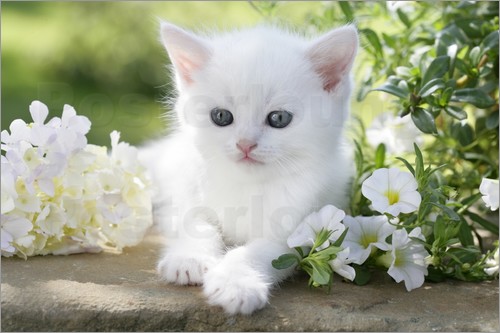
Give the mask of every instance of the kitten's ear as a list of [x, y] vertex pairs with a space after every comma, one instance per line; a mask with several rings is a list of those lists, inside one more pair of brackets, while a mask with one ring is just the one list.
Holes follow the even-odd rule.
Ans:
[[177, 72], [185, 83], [189, 84], [193, 82], [192, 76], [193, 72], [200, 69], [209, 60], [211, 53], [210, 47], [207, 42], [199, 37], [184, 30], [170, 23], [162, 22], [161, 25], [161, 39]]
[[323, 80], [323, 89], [328, 92], [333, 91], [342, 80], [349, 73], [356, 55], [358, 46], [358, 36], [356, 28], [351, 25], [340, 27], [329, 32], [312, 42], [307, 51], [307, 55], [311, 61], [314, 69]]

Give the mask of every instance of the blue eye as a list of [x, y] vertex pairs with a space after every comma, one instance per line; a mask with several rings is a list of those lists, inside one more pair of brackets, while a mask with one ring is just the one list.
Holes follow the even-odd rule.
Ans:
[[234, 121], [233, 116], [231, 112], [225, 109], [217, 108], [215, 108], [211, 110], [211, 118], [214, 123], [219, 126], [225, 126], [229, 125]]
[[267, 117], [267, 121], [270, 126], [274, 128], [283, 128], [289, 125], [291, 122], [293, 118], [293, 114], [287, 111], [283, 110], [278, 110], [280, 111], [273, 111], [269, 113]]

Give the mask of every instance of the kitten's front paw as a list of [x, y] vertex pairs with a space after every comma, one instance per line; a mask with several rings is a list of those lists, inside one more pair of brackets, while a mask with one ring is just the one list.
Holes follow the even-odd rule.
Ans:
[[252, 268], [242, 264], [232, 265], [228, 265], [221, 263], [208, 271], [205, 275], [204, 280], [204, 288], [203, 292], [208, 299], [208, 304], [221, 306], [228, 314], [235, 314], [239, 313], [248, 315], [257, 310], [262, 308], [267, 304], [270, 284], [265, 282], [258, 272]]
[[212, 256], [204, 254], [198, 254], [194, 255], [190, 254], [172, 253], [168, 253], [159, 261], [157, 269], [161, 279], [171, 283], [182, 285], [201, 285], [203, 282], [203, 277], [206, 271], [216, 263], [216, 258]]

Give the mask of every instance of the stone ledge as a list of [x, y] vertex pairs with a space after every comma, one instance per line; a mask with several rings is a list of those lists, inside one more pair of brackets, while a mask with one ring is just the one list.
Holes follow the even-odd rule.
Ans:
[[1, 331], [414, 331], [499, 331], [499, 306], [498, 281], [478, 283], [468, 283], [452, 281], [436, 284], [427, 283], [421, 288], [408, 293], [402, 284], [395, 284], [387, 274], [379, 274], [368, 285], [361, 287], [336, 280], [331, 294], [307, 288], [306, 276], [297, 276], [293, 281], [285, 282], [279, 290], [275, 290], [268, 306], [251, 316], [226, 316], [221, 309], [207, 306], [199, 288], [166, 285], [159, 282], [154, 267], [160, 252], [161, 236], [149, 235], [141, 245], [127, 250], [121, 255], [109, 253], [60, 256], [32, 257], [25, 261], [14, 258], [2, 258], [2, 273], [1, 295], [2, 303]]

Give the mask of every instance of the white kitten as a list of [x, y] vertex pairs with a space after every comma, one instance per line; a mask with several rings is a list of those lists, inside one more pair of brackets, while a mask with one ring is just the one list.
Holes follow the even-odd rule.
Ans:
[[293, 269], [279, 271], [273, 268], [270, 261], [289, 251], [285, 240], [305, 216], [327, 204], [341, 207], [347, 203], [349, 179], [353, 168], [350, 155], [345, 147], [343, 129], [348, 116], [351, 85], [350, 70], [357, 51], [358, 41], [356, 28], [348, 26], [333, 30], [317, 39], [309, 41], [291, 33], [267, 26], [210, 37], [199, 37], [168, 23], [162, 23], [161, 36], [174, 67], [178, 95], [175, 106], [178, 125], [176, 133], [143, 149], [142, 158], [150, 169], [157, 188], [157, 215], [168, 239], [165, 253], [158, 266], [159, 273], [165, 281], [180, 284], [201, 284], [210, 304], [222, 306], [227, 312], [249, 314], [266, 305], [271, 287], [291, 274]]

